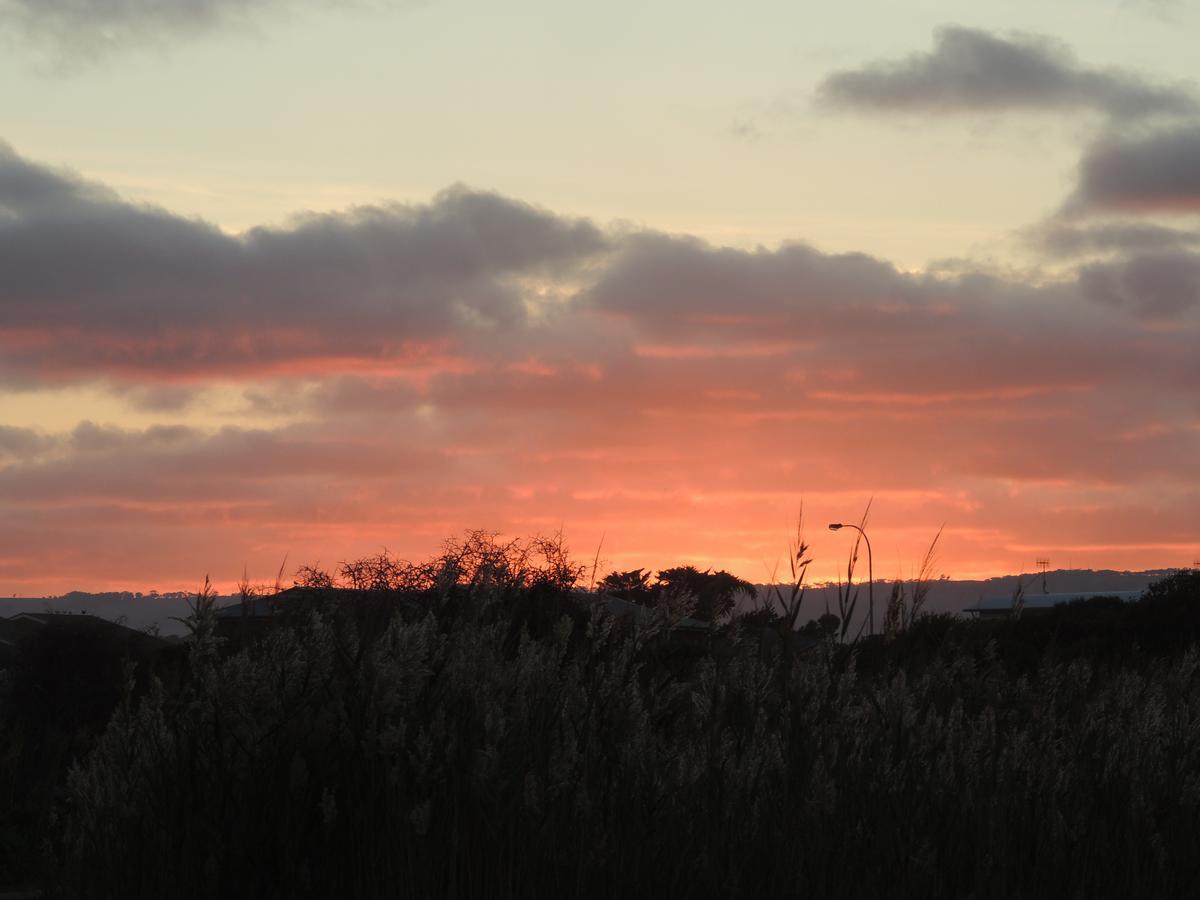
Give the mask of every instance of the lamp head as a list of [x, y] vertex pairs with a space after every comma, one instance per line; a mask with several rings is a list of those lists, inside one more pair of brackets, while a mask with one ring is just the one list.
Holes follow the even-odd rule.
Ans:
[[842, 523], [832, 523], [828, 525], [829, 530], [834, 531], [839, 530], [844, 527]]

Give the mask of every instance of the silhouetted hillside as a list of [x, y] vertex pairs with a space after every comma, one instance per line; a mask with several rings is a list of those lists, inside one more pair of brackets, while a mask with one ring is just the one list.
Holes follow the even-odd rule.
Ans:
[[[185, 627], [174, 619], [187, 616], [187, 593], [158, 594], [127, 592], [90, 593], [85, 591], [73, 591], [61, 596], [41, 598], [0, 598], [0, 617], [7, 617], [19, 612], [61, 611], [96, 615], [140, 629], [156, 625], [162, 635], [183, 635]], [[962, 580], [944, 579], [933, 582], [925, 609], [930, 612], [958, 613], [981, 598], [1000, 596], [1011, 597], [1019, 583], [1024, 584], [1027, 594], [1041, 591], [1041, 574], [1004, 576], [985, 580]], [[1051, 592], [1068, 591], [1092, 592], [1142, 590], [1155, 580], [1170, 574], [1170, 570], [1131, 572], [1080, 570], [1055, 570], [1047, 574], [1047, 584]], [[818, 584], [811, 588], [802, 615], [804, 621], [822, 615], [826, 599], [836, 611], [835, 586]], [[877, 605], [885, 601], [892, 581], [876, 580]], [[754, 608], [756, 600], [744, 595], [738, 597], [738, 608], [743, 611]], [[753, 586], [762, 597], [770, 593], [771, 586], [761, 584]], [[237, 596], [228, 595], [218, 598], [224, 603], [233, 603]]]

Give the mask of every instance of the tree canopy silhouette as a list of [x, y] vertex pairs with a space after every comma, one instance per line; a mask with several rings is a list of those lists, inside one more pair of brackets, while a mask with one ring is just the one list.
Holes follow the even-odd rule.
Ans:
[[694, 601], [693, 617], [706, 621], [714, 621], [729, 614], [735, 608], [737, 595], [742, 592], [752, 599], [757, 596], [757, 590], [753, 585], [723, 570], [715, 572], [709, 570], [701, 571], [692, 566], [680, 566], [658, 572], [658, 583], [664, 592], [680, 595]]

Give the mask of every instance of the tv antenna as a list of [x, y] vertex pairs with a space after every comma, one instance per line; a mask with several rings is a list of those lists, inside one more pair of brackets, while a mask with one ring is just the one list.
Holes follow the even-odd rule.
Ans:
[[1043, 594], [1048, 593], [1047, 584], [1047, 573], [1050, 562], [1049, 558], [1037, 558], [1036, 564], [1041, 573], [1042, 579]]

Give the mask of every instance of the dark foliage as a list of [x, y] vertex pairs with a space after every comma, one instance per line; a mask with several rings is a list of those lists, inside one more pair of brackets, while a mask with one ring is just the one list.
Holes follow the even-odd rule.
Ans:
[[20, 641], [11, 664], [3, 673], [4, 690], [0, 726], [0, 885], [19, 884], [33, 877], [44, 863], [41, 842], [53, 824], [54, 798], [63, 789], [68, 766], [88, 753], [124, 698], [140, 697], [154, 677], [170, 684], [178, 683], [184, 661], [164, 643], [142, 633], [89, 616], [54, 615], [41, 624], [30, 625]]
[[595, 585], [599, 591], [639, 605], [652, 606], [658, 593], [658, 587], [650, 582], [651, 573], [640, 568], [624, 572], [612, 572]]
[[[237, 648], [198, 625], [189, 648], [186, 677], [128, 694], [70, 776], [48, 836], [58, 863], [54, 889], [67, 897], [779, 897], [1192, 896], [1200, 887], [1194, 844], [1200, 815], [1200, 652], [1192, 639], [1200, 614], [1200, 586], [1194, 573], [1177, 574], [1136, 605], [1100, 600], [994, 623], [921, 615], [902, 631], [850, 645], [837, 644], [838, 623], [811, 622], [815, 643], [755, 639], [756, 633], [778, 635], [779, 612], [753, 612], [697, 644], [674, 640], [666, 607], [622, 623], [572, 589], [572, 568], [555, 568], [552, 554], [498, 566], [485, 541], [473, 558], [449, 553], [451, 572], [435, 566], [422, 581], [373, 589], [316, 603]], [[107, 714], [97, 710], [66, 720], [85, 733]]]
[[703, 622], [713, 622], [727, 617], [734, 610], [739, 594], [753, 600], [758, 595], [755, 586], [724, 571], [700, 571], [692, 565], [665, 569], [659, 572], [655, 582], [651, 583], [649, 572], [639, 569], [623, 572], [613, 572], [597, 583], [597, 590], [639, 605], [652, 606], [660, 600], [666, 600], [672, 607], [685, 610], [693, 617]]
[[715, 621], [728, 615], [735, 606], [738, 594], [744, 594], [753, 600], [757, 595], [756, 587], [724, 571], [700, 571], [691, 566], [666, 569], [658, 573], [658, 581], [664, 593], [675, 593], [692, 600], [695, 604], [691, 615], [702, 621]]

